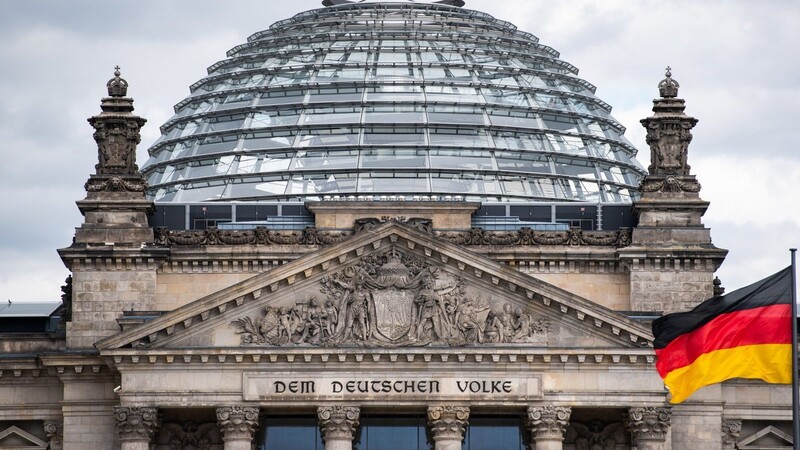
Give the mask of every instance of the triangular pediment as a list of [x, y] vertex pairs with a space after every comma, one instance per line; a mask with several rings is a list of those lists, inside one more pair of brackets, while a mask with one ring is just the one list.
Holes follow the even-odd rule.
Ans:
[[205, 297], [136, 327], [98, 342], [97, 346], [101, 351], [129, 347], [155, 349], [209, 347], [328, 347], [515, 346], [639, 349], [652, 346], [652, 337], [648, 329], [624, 316], [576, 295], [404, 224], [389, 222]]
[[792, 448], [793, 442], [791, 435], [775, 427], [770, 425], [749, 436], [741, 439], [737, 444], [737, 448], [745, 450], [752, 450]]
[[0, 448], [19, 449], [45, 449], [48, 447], [48, 443], [25, 431], [15, 426], [11, 426], [0, 432]]

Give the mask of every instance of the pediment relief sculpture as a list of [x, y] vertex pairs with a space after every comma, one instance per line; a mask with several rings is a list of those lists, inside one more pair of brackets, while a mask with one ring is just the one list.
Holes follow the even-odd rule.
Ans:
[[320, 284], [319, 295], [290, 306], [267, 306], [259, 317], [243, 317], [230, 323], [241, 336], [241, 345], [291, 346], [296, 345], [329, 346], [351, 345], [358, 346], [384, 346], [461, 345], [491, 343], [535, 343], [546, 344], [550, 327], [550, 321], [544, 317], [536, 317], [508, 303], [496, 304], [468, 289], [466, 280], [442, 270], [410, 254], [402, 254], [394, 250], [385, 254], [367, 256], [356, 265], [323, 277]]

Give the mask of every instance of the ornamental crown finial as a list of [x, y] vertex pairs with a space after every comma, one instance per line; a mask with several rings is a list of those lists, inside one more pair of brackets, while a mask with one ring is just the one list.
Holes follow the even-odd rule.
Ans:
[[665, 72], [665, 78], [658, 85], [660, 94], [662, 98], [676, 98], [678, 94], [678, 89], [680, 86], [678, 82], [672, 78], [671, 70], [672, 70], [670, 66], [667, 66]]
[[110, 79], [107, 84], [108, 92], [109, 97], [125, 97], [127, 94], [127, 89], [128, 85], [127, 81], [120, 77], [120, 67], [117, 65], [114, 72], [114, 78]]

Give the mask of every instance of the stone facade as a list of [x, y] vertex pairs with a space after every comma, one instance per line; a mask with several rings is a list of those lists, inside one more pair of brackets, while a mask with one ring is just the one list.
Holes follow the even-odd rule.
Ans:
[[[712, 295], [712, 276], [726, 252], [713, 246], [699, 219], [707, 208], [685, 158], [693, 119], [685, 116], [670, 75], [652, 117], [645, 121], [656, 161], [644, 183], [638, 228], [609, 232], [533, 232], [493, 232], [469, 227], [472, 204], [325, 203], [309, 205], [319, 224], [298, 234], [268, 231], [172, 233], [148, 228], [143, 218], [152, 205], [146, 200], [130, 153], [144, 120], [135, 116], [117, 72], [103, 101], [103, 114], [91, 119], [99, 149], [97, 172], [87, 184], [87, 199], [78, 203], [86, 218], [71, 246], [59, 252], [72, 273], [71, 314], [65, 337], [1, 343], [18, 357], [0, 359], [0, 449], [20, 440], [51, 449], [251, 449], [267, 425], [262, 416], [313, 416], [326, 450], [349, 450], [370, 413], [423, 416], [433, 449], [460, 449], [473, 421], [486, 416], [517, 417], [524, 441], [532, 449], [627, 449], [736, 448], [737, 442], [785, 439], [785, 423], [790, 417], [788, 387], [736, 380], [705, 388], [683, 404], [671, 408], [656, 367], [650, 328], [618, 311], [658, 312], [684, 310]], [[352, 229], [326, 235], [325, 226]]]

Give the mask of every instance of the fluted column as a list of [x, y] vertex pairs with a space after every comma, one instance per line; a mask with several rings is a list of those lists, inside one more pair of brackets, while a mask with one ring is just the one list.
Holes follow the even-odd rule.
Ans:
[[258, 425], [259, 409], [255, 407], [250, 407], [236, 405], [217, 408], [216, 413], [218, 426], [221, 432], [224, 443], [224, 450], [251, 450], [255, 431]]
[[62, 450], [63, 446], [63, 420], [45, 420], [43, 423], [43, 427], [49, 442], [49, 450]]
[[464, 438], [464, 433], [468, 422], [470, 409], [465, 406], [440, 405], [438, 406], [429, 406], [427, 412], [428, 422], [435, 445], [434, 450], [460, 450], [462, 446], [462, 442]]
[[671, 418], [672, 412], [670, 407], [635, 407], [629, 409], [624, 420], [625, 427], [631, 432], [633, 444], [640, 450], [661, 450], [666, 448], [666, 437], [671, 425]]
[[565, 407], [549, 405], [543, 406], [529, 406], [527, 413], [527, 426], [531, 434], [531, 440], [535, 443], [534, 450], [562, 450], [564, 437], [571, 413], [571, 407]]
[[326, 450], [351, 450], [355, 433], [359, 425], [360, 417], [360, 407], [351, 406], [334, 405], [332, 406], [320, 406], [317, 411], [320, 429]]
[[152, 439], [160, 425], [157, 407], [123, 407], [119, 406], [113, 408], [113, 415], [116, 422], [116, 428], [119, 439], [121, 443], [121, 450], [149, 450]]
[[721, 432], [722, 436], [722, 450], [733, 450], [736, 448], [736, 444], [741, 432], [742, 425], [742, 421], [738, 419], [723, 419]]

